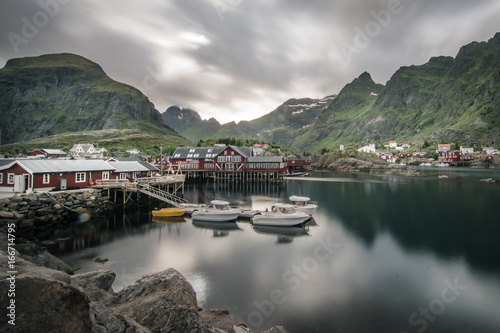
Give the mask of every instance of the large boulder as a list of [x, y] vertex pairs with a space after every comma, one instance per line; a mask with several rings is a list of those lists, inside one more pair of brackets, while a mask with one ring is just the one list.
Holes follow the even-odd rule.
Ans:
[[132, 285], [120, 291], [116, 296], [109, 304], [114, 311], [130, 318], [154, 332], [217, 332], [203, 323], [198, 312], [198, 307], [195, 293], [191, 285], [177, 270], [170, 268], [161, 272], [147, 275], [138, 280]]
[[75, 275], [71, 277], [71, 284], [80, 288], [88, 295], [91, 301], [96, 302], [102, 302], [108, 300], [114, 296], [114, 293], [112, 289], [112, 285], [115, 279], [116, 274], [112, 271], [108, 270], [99, 270], [86, 273], [80, 274]]
[[[21, 274], [16, 277], [15, 282], [15, 302], [16, 306], [15, 319], [15, 327], [3, 322], [0, 325], [0, 331], [6, 332], [14, 327], [16, 332], [92, 332], [92, 325], [90, 314], [89, 301], [87, 296], [77, 288], [63, 282], [41, 276], [35, 276], [27, 274]], [[9, 301], [6, 299], [9, 288], [9, 281], [3, 278], [0, 282], [0, 289], [2, 305]]]

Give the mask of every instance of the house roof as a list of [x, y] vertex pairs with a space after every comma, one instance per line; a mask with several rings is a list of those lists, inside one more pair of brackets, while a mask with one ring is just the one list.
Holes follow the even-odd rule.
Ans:
[[149, 166], [144, 165], [142, 162], [138, 161], [121, 161], [111, 162], [111, 160], [108, 164], [113, 168], [115, 169], [115, 172], [137, 172], [152, 171], [156, 171], [159, 170], [148, 163], [145, 163], [149, 165]]
[[[309, 157], [287, 157], [287, 160], [290, 161], [303, 161], [310, 162], [311, 160], [311, 158]], [[365, 148], [371, 148], [368, 146], [364, 146], [366, 147], [362, 147]]]
[[252, 156], [252, 148], [250, 147], [244, 147], [228, 146], [237, 152], [241, 155], [247, 158]]
[[438, 147], [443, 147], [447, 146], [448, 147], [452, 145], [449, 144], [438, 144]]
[[268, 163], [272, 162], [276, 163], [280, 163], [284, 161], [284, 158], [281, 156], [255, 156], [253, 157], [248, 157], [247, 162], [252, 163]]
[[66, 153], [64, 151], [56, 149], [42, 149], [42, 151], [48, 154], [63, 154], [65, 155]]
[[[58, 159], [54, 160], [48, 159], [24, 159], [20, 160], [14, 160], [13, 163], [17, 163], [27, 171], [33, 174], [38, 173], [48, 173], [71, 172], [98, 171], [109, 171], [114, 169], [111, 165], [101, 160], [62, 160]], [[10, 167], [10, 165], [4, 168], [4, 169]]]
[[208, 158], [213, 159], [222, 152], [226, 148], [220, 147], [178, 147], [174, 152], [171, 158], [177, 159], [181, 159], [196, 158], [200, 159]]

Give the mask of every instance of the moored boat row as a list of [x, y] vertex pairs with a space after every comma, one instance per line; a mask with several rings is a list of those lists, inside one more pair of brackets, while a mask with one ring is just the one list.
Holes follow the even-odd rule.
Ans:
[[153, 217], [157, 218], [164, 217], [182, 216], [185, 214], [190, 214], [193, 221], [220, 222], [229, 222], [234, 221], [239, 218], [250, 219], [252, 224], [264, 226], [291, 226], [303, 224], [310, 219], [318, 207], [318, 203], [310, 201], [310, 198], [301, 196], [290, 196], [290, 200], [293, 204], [277, 203], [272, 206], [270, 210], [262, 211], [237, 209], [231, 207], [229, 201], [219, 200], [213, 200], [209, 206], [192, 204], [182, 204], [181, 208], [167, 208], [152, 211]]

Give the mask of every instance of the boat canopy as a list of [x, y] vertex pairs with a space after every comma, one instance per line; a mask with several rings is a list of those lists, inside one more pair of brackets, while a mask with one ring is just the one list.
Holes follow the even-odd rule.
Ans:
[[295, 213], [295, 209], [294, 209], [293, 205], [288, 204], [284, 203], [277, 203], [273, 205], [272, 210], [274, 212], [278, 212], [286, 214], [291, 214]]
[[220, 210], [230, 210], [230, 204], [228, 201], [218, 200], [212, 200], [211, 203], [215, 209]]
[[310, 200], [310, 198], [309, 197], [301, 196], [292, 196], [288, 199], [293, 203], [299, 206], [304, 206], [308, 204]]

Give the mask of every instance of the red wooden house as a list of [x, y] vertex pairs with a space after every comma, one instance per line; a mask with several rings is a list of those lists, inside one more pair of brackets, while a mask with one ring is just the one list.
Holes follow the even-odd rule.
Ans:
[[227, 147], [215, 147], [177, 148], [170, 160], [170, 164], [174, 170], [191, 171], [239, 172], [254, 171], [286, 171], [286, 164], [283, 157], [260, 157], [252, 156], [252, 148], [246, 147], [241, 147], [229, 146]]
[[114, 169], [111, 165], [101, 160], [60, 160], [38, 159], [23, 159], [21, 160], [12, 160], [7, 163], [4, 162], [0, 168], [0, 191], [15, 193], [45, 191], [49, 191], [55, 189], [69, 189], [84, 188], [90, 186], [90, 183], [98, 179], [106, 179]]

